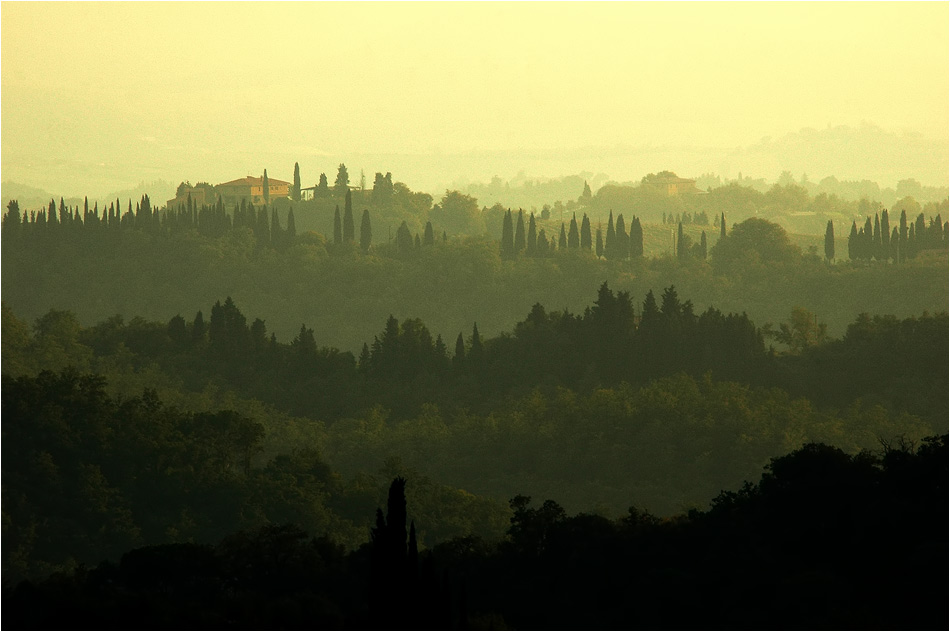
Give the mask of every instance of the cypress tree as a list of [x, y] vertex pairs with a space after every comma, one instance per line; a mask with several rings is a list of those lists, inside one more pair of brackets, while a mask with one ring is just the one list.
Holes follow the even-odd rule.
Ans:
[[481, 358], [482, 350], [482, 344], [479, 332], [477, 328], [477, 323], [473, 323], [473, 330], [469, 348], [469, 358], [476, 361]]
[[906, 215], [906, 211], [902, 209], [899, 221], [899, 249], [900, 263], [907, 259], [907, 245], [909, 236], [908, 231], [908, 225]]
[[206, 330], [206, 325], [204, 321], [202, 312], [199, 309], [194, 319], [192, 325], [192, 339], [194, 342], [198, 342], [204, 339]]
[[345, 206], [343, 218], [343, 241], [346, 243], [352, 243], [355, 237], [354, 220], [352, 210], [352, 198], [351, 191], [347, 189], [345, 197]]
[[609, 214], [608, 223], [605, 240], [604, 249], [604, 256], [608, 259], [613, 259], [615, 256], [614, 250], [615, 234], [614, 223], [612, 213], [612, 209]]
[[455, 346], [455, 352], [453, 358], [453, 366], [459, 367], [464, 362], [465, 356], [465, 348], [464, 339], [461, 331], [458, 335]]
[[340, 212], [339, 205], [336, 205], [335, 209], [334, 220], [334, 244], [341, 244], [343, 240], [342, 231], [342, 224]]
[[292, 206], [288, 212], [287, 225], [286, 236], [288, 245], [294, 242], [296, 234], [295, 221], [294, 214]]
[[828, 220], [826, 229], [824, 247], [825, 255], [826, 259], [830, 262], [834, 260], [835, 252], [834, 233], [834, 229], [832, 220]]
[[279, 218], [276, 208], [273, 208], [271, 216], [271, 242], [273, 246], [278, 247], [283, 246], [281, 236], [284, 235], [280, 225]]
[[604, 251], [604, 247], [602, 231], [599, 226], [596, 231], [596, 248], [595, 252], [597, 257], [603, 256]]
[[884, 259], [890, 258], [890, 236], [891, 232], [889, 224], [889, 217], [887, 209], [881, 211], [881, 228], [882, 250], [882, 255]]
[[414, 238], [414, 247], [417, 249], [421, 248], [421, 244], [422, 245], [420, 236], [417, 232]]
[[526, 249], [526, 241], [524, 219], [523, 210], [519, 208], [518, 220], [515, 228], [514, 245], [514, 253], [520, 253]]
[[681, 261], [688, 259], [688, 245], [685, 239], [682, 222], [679, 222], [677, 230], [676, 249], [677, 258]]
[[431, 246], [434, 245], [434, 234], [432, 225], [431, 221], [427, 221], [425, 226], [423, 243], [427, 246]]
[[536, 252], [538, 256], [544, 256], [548, 253], [549, 246], [545, 231], [542, 227], [538, 233], [537, 242]]
[[531, 213], [529, 217], [529, 221], [526, 244], [526, 253], [530, 256], [535, 256], [537, 249], [537, 236], [535, 218], [534, 213]]
[[855, 221], [853, 221], [851, 230], [848, 239], [848, 253], [849, 259], [853, 261], [858, 258], [859, 245], [858, 244], [858, 232]]
[[259, 245], [266, 246], [271, 243], [270, 236], [270, 222], [267, 211], [266, 205], [262, 205], [258, 212], [255, 232], [257, 236]]
[[567, 239], [565, 225], [562, 221], [558, 244], [558, 250], [564, 250], [567, 246]]
[[299, 202], [301, 198], [301, 181], [300, 174], [299, 163], [295, 162], [294, 169], [293, 179], [292, 200], [295, 202]]
[[361, 231], [360, 246], [364, 253], [368, 251], [370, 247], [372, 238], [372, 234], [370, 217], [368, 209], [364, 209], [361, 221]]
[[630, 256], [636, 258], [643, 257], [643, 230], [639, 218], [635, 215], [631, 223], [630, 238]]
[[622, 213], [617, 218], [615, 229], [616, 258], [622, 260], [628, 258], [629, 248], [629, 241]]
[[262, 180], [262, 194], [265, 205], [269, 203], [269, 181], [266, 169], [264, 169]]
[[397, 230], [397, 251], [401, 253], [409, 252], [413, 246], [413, 239], [405, 219]]
[[900, 254], [899, 249], [900, 240], [898, 230], [896, 226], [892, 230], [889, 245], [889, 256], [893, 259], [895, 263], [899, 261]]
[[574, 213], [570, 222], [570, 228], [567, 242], [567, 246], [570, 248], [575, 249], [580, 247], [580, 238], [578, 225], [576, 219], [576, 213]]
[[583, 215], [580, 233], [580, 244], [582, 249], [590, 251], [592, 247], [591, 230], [589, 218], [586, 213]]
[[872, 253], [875, 259], [880, 260], [884, 259], [883, 250], [883, 241], [881, 233], [881, 226], [877, 212], [874, 217], [874, 221], [872, 243], [873, 241], [872, 249]]
[[862, 245], [862, 259], [870, 260], [875, 252], [874, 249], [873, 228], [871, 222], [870, 216], [867, 216], [863, 232], [864, 238]]
[[701, 233], [700, 246], [700, 254], [702, 259], [706, 260], [708, 252], [707, 245], [707, 238], [704, 229]]
[[726, 231], [726, 224], [724, 216], [724, 212], [722, 212], [720, 220], [720, 239], [724, 239], [727, 236]]
[[513, 257], [514, 251], [514, 241], [511, 209], [510, 209], [504, 214], [503, 221], [503, 226], [501, 242], [501, 255], [503, 259], [509, 259]]

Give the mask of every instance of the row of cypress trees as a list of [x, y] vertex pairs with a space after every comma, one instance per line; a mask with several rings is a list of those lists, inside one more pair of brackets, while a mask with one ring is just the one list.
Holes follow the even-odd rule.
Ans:
[[[948, 244], [948, 231], [950, 225], [944, 223], [939, 213], [927, 222], [923, 213], [919, 214], [913, 223], [908, 222], [906, 211], [902, 210], [898, 227], [890, 228], [888, 211], [884, 209], [880, 214], [874, 214], [873, 226], [869, 215], [861, 229], [853, 221], [848, 240], [848, 255], [852, 259], [887, 261], [902, 262], [916, 257], [919, 251], [927, 249], [946, 249]], [[826, 232], [826, 257], [829, 255]]]
[[143, 196], [134, 208], [130, 199], [126, 212], [122, 213], [119, 199], [100, 212], [96, 202], [91, 210], [86, 199], [83, 210], [66, 205], [61, 198], [58, 210], [52, 199], [46, 209], [21, 213], [18, 202], [12, 199], [7, 206], [8, 211], [3, 217], [3, 233], [6, 239], [28, 233], [69, 234], [77, 231], [116, 230], [139, 230], [150, 234], [165, 235], [194, 230], [207, 237], [221, 237], [231, 230], [244, 227], [252, 229], [260, 246], [284, 247], [291, 244], [296, 236], [296, 229], [293, 208], [288, 209], [285, 229], [282, 225], [276, 208], [268, 209], [266, 204], [258, 207], [243, 200], [228, 213], [220, 196], [214, 204], [198, 206], [190, 196], [176, 208], [154, 209], [147, 195]]
[[568, 227], [562, 222], [559, 236], [548, 238], [544, 228], [537, 228], [534, 212], [528, 216], [527, 231], [525, 227], [525, 215], [523, 210], [519, 209], [516, 223], [511, 209], [504, 213], [501, 242], [501, 256], [506, 259], [513, 259], [522, 251], [528, 256], [545, 256], [553, 250], [578, 249], [590, 251], [596, 247], [596, 254], [611, 259], [624, 259], [630, 257], [640, 257], [643, 253], [643, 234], [639, 219], [634, 216], [628, 234], [622, 215], [618, 216], [616, 226], [611, 210], [605, 239], [600, 228], [596, 228], [596, 243], [592, 237], [591, 223], [585, 212], [579, 226], [574, 213]]

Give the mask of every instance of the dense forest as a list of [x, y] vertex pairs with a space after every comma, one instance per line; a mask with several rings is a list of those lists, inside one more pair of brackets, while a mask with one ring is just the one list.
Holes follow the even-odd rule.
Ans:
[[709, 509], [663, 521], [633, 506], [618, 520], [591, 513], [569, 514], [553, 499], [532, 507], [531, 498], [519, 495], [510, 500], [511, 515], [505, 540], [490, 542], [474, 536], [454, 538], [429, 549], [420, 548], [416, 525], [423, 522], [409, 496], [412, 485], [398, 476], [391, 484], [383, 513], [380, 503], [369, 541], [350, 553], [326, 537], [312, 537], [294, 525], [273, 525], [234, 533], [213, 544], [186, 543], [138, 548], [122, 555], [120, 560], [56, 575], [38, 583], [24, 582], [4, 594], [4, 621], [16, 628], [163, 629], [229, 628], [432, 629], [698, 629], [702, 628], [757, 629], [784, 627], [799, 629], [940, 629], [947, 624], [946, 595], [947, 435], [915, 445], [886, 446], [881, 455], [850, 456], [828, 445], [808, 444], [788, 455], [772, 459], [758, 483], [717, 495]]
[[[270, 206], [247, 204], [155, 208], [149, 199], [110, 203], [107, 209], [75, 207], [51, 201], [47, 208], [27, 211], [11, 201], [4, 219], [2, 258], [3, 303], [23, 318], [37, 319], [51, 307], [71, 310], [86, 326], [119, 314], [157, 320], [192, 315], [197, 306], [229, 297], [267, 322], [269, 330], [287, 340], [306, 322], [320, 344], [358, 353], [385, 317], [419, 318], [448, 341], [477, 322], [483, 334], [497, 336], [537, 303], [579, 313], [589, 303], [591, 290], [606, 279], [614, 289], [642, 297], [648, 290], [674, 286], [697, 305], [746, 314], [760, 324], [784, 322], [797, 307], [815, 314], [838, 337], [859, 312], [907, 317], [946, 309], [946, 203], [909, 206], [889, 214], [866, 200], [836, 215], [812, 214], [820, 226], [813, 235], [789, 233], [769, 218], [769, 208], [792, 208], [784, 197], [766, 198], [752, 188], [729, 184], [701, 196], [658, 196], [651, 186], [620, 187], [641, 202], [612, 199], [607, 186], [593, 194], [585, 187], [570, 215], [537, 212], [531, 233], [531, 212], [513, 210], [512, 250], [501, 244], [508, 210], [498, 205], [480, 210], [476, 198], [451, 190], [438, 203], [379, 173], [372, 190], [339, 192], [326, 183], [308, 199], [276, 198]], [[701, 197], [703, 208], [657, 210], [657, 205]], [[718, 248], [720, 237], [741, 227], [729, 247]], [[524, 222], [524, 249], [514, 243]], [[619, 247], [610, 248], [612, 229]], [[599, 232], [606, 252], [597, 250]], [[628, 245], [634, 229], [639, 239]], [[578, 223], [576, 243], [571, 225]]]
[[[372, 189], [353, 190], [341, 165], [334, 185], [324, 175], [305, 197], [297, 180], [290, 196], [264, 205], [185, 202], [176, 208], [154, 207], [150, 200], [77, 208], [61, 203], [30, 211], [10, 200], [2, 224], [3, 577], [6, 612], [22, 627], [55, 626], [64, 607], [89, 625], [136, 627], [134, 616], [147, 616], [165, 626], [500, 627], [769, 627], [779, 612], [795, 627], [945, 624], [945, 607], [882, 616], [872, 610], [877, 598], [945, 600], [946, 582], [925, 580], [946, 557], [948, 373], [947, 202], [884, 207], [868, 202], [810, 198], [787, 183], [764, 192], [735, 183], [694, 196], [658, 196], [655, 184], [676, 174], [650, 174], [637, 186], [584, 184], [575, 201], [539, 211], [483, 206], [469, 194], [448, 190], [440, 202], [377, 173]], [[821, 232], [792, 234], [777, 222], [798, 211], [823, 224]], [[918, 542], [907, 556], [874, 557], [869, 550]], [[821, 606], [790, 616], [791, 604], [822, 595]], [[665, 618], [685, 601], [698, 605], [674, 623]], [[638, 594], [649, 611], [623, 597]]]

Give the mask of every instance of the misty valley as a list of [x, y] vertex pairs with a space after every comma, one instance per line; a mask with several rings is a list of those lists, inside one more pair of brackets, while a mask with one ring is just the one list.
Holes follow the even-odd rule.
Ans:
[[344, 164], [307, 187], [296, 164], [288, 181], [262, 174], [215, 184], [182, 182], [172, 198], [7, 200], [2, 229], [3, 626], [22, 629], [931, 629], [947, 627], [948, 491], [948, 193], [908, 178], [888, 190], [872, 182], [836, 180], [685, 178], [663, 170], [626, 183], [573, 176], [510, 187], [498, 181], [447, 190], [440, 199], [380, 172], [354, 183]]

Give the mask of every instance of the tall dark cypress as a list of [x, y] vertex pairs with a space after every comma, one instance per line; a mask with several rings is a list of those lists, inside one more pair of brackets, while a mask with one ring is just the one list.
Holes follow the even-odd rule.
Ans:
[[299, 163], [295, 162], [294, 169], [293, 179], [292, 200], [296, 202], [299, 202], [301, 198], [301, 179], [300, 174]]
[[501, 243], [501, 256], [505, 259], [509, 259], [513, 257], [514, 253], [514, 241], [512, 219], [512, 214], [510, 209], [504, 214], [503, 221], [503, 225]]
[[434, 245], [434, 233], [431, 221], [427, 221], [425, 227], [424, 232], [423, 245], [430, 246]]
[[514, 246], [514, 253], [520, 253], [526, 249], [526, 240], [523, 209], [519, 209], [518, 219], [515, 227]]
[[597, 257], [603, 256], [604, 252], [604, 247], [602, 230], [599, 226], [596, 230], [596, 248], [595, 252]]
[[887, 209], [881, 211], [881, 233], [883, 258], [886, 259], [891, 256], [890, 239], [891, 232], [889, 222], [889, 217]]
[[346, 243], [352, 243], [355, 237], [354, 220], [352, 210], [352, 196], [351, 191], [347, 189], [345, 197], [345, 206], [343, 218], [343, 241]]
[[276, 208], [273, 208], [271, 215], [271, 244], [275, 247], [281, 247], [283, 243], [282, 239], [283, 231], [280, 225], [279, 217]]
[[870, 260], [875, 252], [874, 250], [873, 229], [870, 217], [869, 215], [866, 219], [863, 233], [864, 239], [861, 247], [862, 251], [861, 255], [863, 259]]
[[269, 204], [269, 181], [267, 171], [265, 168], [262, 179], [262, 193], [264, 204]]
[[615, 246], [616, 254], [615, 258], [622, 260], [627, 259], [629, 252], [629, 239], [627, 234], [624, 220], [622, 214], [619, 214], [615, 226], [615, 236], [614, 236], [616, 247]]
[[851, 230], [848, 239], [848, 253], [849, 259], [853, 261], [859, 258], [859, 249], [860, 251], [858, 232], [855, 221], [853, 221]]
[[704, 229], [701, 233], [700, 244], [700, 256], [704, 261], [707, 257], [708, 252], [707, 241], [707, 237]]
[[835, 254], [834, 231], [833, 220], [828, 220], [826, 229], [824, 247], [825, 255], [826, 259], [830, 262], [834, 260]]
[[477, 323], [473, 323], [473, 330], [469, 348], [469, 357], [474, 361], [481, 359], [482, 349], [482, 341], [477, 327]]
[[337, 204], [335, 208], [334, 221], [334, 244], [341, 244], [343, 240], [342, 231], [342, 224], [339, 206]]
[[884, 259], [883, 241], [881, 231], [881, 226], [878, 213], [876, 213], [874, 217], [874, 221], [872, 241], [872, 252], [875, 259], [880, 260]]
[[368, 252], [372, 241], [372, 233], [370, 216], [368, 209], [364, 209], [361, 220], [361, 229], [360, 246], [363, 252]]
[[638, 217], [634, 216], [631, 223], [630, 238], [630, 256], [634, 258], [643, 257], [643, 233], [642, 226]]
[[293, 244], [296, 236], [295, 220], [294, 215], [293, 208], [290, 208], [288, 212], [287, 225], [286, 236], [286, 240], [288, 244]]
[[720, 239], [727, 237], [726, 228], [726, 222], [724, 217], [724, 213], [722, 211], [720, 221]]
[[590, 251], [592, 247], [592, 241], [590, 221], [586, 213], [583, 215], [580, 232], [580, 245], [582, 249]]
[[576, 213], [574, 213], [570, 222], [570, 227], [567, 242], [567, 246], [570, 248], [575, 249], [580, 247], [580, 241], [579, 228], [576, 219]]
[[907, 259], [907, 244], [909, 239], [907, 218], [905, 210], [902, 210], [899, 219], [899, 245], [898, 249], [900, 263]]
[[452, 362], [454, 366], [459, 367], [464, 362], [465, 356], [465, 346], [463, 334], [460, 332], [458, 335], [455, 346], [455, 350]]
[[562, 221], [561, 228], [558, 243], [558, 249], [562, 250], [566, 249], [568, 245], [565, 227], [565, 225]]
[[526, 244], [526, 252], [529, 256], [533, 256], [536, 254], [537, 246], [537, 238], [536, 225], [534, 213], [531, 213], [529, 217], [529, 221]]
[[676, 250], [677, 258], [682, 261], [687, 259], [689, 255], [687, 242], [684, 238], [684, 235], [682, 222], [679, 222], [677, 227]]
[[615, 257], [614, 248], [615, 234], [614, 223], [612, 213], [612, 209], [609, 214], [608, 223], [605, 239], [604, 250], [604, 256], [608, 259], [612, 259]]

